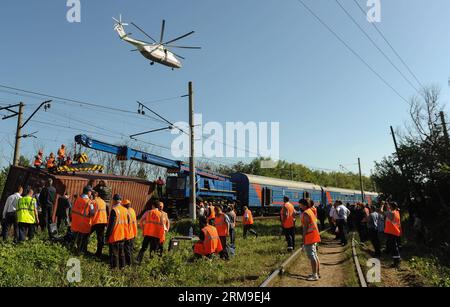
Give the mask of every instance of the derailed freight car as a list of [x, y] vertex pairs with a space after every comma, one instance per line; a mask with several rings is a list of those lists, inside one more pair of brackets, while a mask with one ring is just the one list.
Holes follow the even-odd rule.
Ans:
[[137, 214], [140, 215], [151, 198], [154, 190], [154, 183], [138, 178], [102, 174], [98, 173], [80, 173], [60, 175], [61, 174], [51, 174], [44, 170], [39, 170], [34, 168], [16, 167], [12, 166], [9, 171], [6, 183], [0, 201], [0, 212], [3, 212], [3, 208], [7, 197], [16, 191], [20, 185], [33, 187], [40, 186], [47, 178], [52, 178], [57, 192], [57, 198], [63, 196], [66, 191], [73, 202], [75, 195], [80, 195], [83, 189], [90, 180], [95, 180], [94, 185], [103, 179], [111, 189], [112, 195], [116, 193], [120, 194], [125, 198], [130, 200]]

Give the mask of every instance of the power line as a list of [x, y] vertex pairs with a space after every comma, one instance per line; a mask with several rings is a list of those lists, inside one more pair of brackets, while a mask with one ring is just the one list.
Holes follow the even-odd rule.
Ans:
[[[60, 101], [81, 105], [95, 107], [111, 111], [113, 111], [131, 114], [135, 114], [135, 112], [114, 107], [102, 105], [94, 103], [78, 100], [67, 98], [57, 96], [38, 92], [21, 89], [0, 84], [0, 87], [3, 88], [7, 89], [21, 92], [34, 95], [51, 98]], [[169, 99], [173, 99], [173, 97], [169, 97], [171, 98], [166, 98]], [[158, 119], [154, 118], [153, 119], [157, 120]], [[147, 116], [151, 118], [153, 117]], [[181, 98], [181, 95], [180, 97], [177, 98]], [[16, 95], [18, 95], [17, 92]]]
[[386, 59], [400, 74], [403, 78], [414, 90], [420, 94], [419, 90], [413, 85], [413, 84], [405, 75], [393, 62], [387, 55], [378, 45], [370, 36], [360, 25], [353, 17], [348, 11], [339, 1], [340, 0], [334, 0], [345, 13], [350, 20], [352, 21], [374, 46]]
[[[375, 23], [371, 22], [372, 25], [380, 35], [390, 48], [396, 55], [409, 72], [414, 78], [416, 81], [421, 87], [423, 89], [425, 88], [416, 75], [399, 54], [393, 46], [382, 32]], [[364, 15], [366, 15], [366, 13], [359, 3], [355, 0], [353, 0], [354, 2], [359, 8], [363, 14]]]
[[330, 32], [348, 49], [366, 66], [387, 86], [398, 96], [410, 106], [410, 102], [406, 99], [387, 81], [365, 60], [343, 39], [326, 23], [310, 8], [301, 0], [296, 0], [305, 7], [310, 14], [316, 18], [326, 29]]

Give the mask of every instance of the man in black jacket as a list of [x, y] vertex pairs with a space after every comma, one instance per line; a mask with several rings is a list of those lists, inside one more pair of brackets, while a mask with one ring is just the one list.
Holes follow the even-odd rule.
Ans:
[[49, 178], [46, 185], [40, 193], [39, 198], [39, 203], [42, 209], [42, 214], [45, 220], [47, 227], [49, 238], [53, 238], [54, 234], [51, 231], [51, 225], [53, 222], [53, 209], [55, 202], [56, 194], [56, 190], [53, 184], [53, 179]]

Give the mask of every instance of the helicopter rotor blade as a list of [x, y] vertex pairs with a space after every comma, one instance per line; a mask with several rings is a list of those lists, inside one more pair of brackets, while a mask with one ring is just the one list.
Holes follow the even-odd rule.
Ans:
[[181, 59], [185, 60], [185, 58], [184, 57], [177, 54], [170, 50], [166, 48], [165, 50], [171, 53], [177, 57], [181, 58]]
[[176, 38], [164, 43], [163, 45], [166, 45], [179, 40], [193, 34], [194, 33], [196, 32], [194, 31], [192, 31], [188, 33]]
[[131, 22], [131, 24], [144, 34], [146, 36], [151, 39], [154, 43], [157, 43], [155, 39], [154, 39], [143, 30], [138, 26], [135, 23]]
[[163, 19], [162, 24], [160, 39], [160, 43], [164, 43], [163, 42], [165, 27], [165, 19], [164, 21]]
[[171, 51], [175, 56], [184, 60], [185, 60], [185, 58]]
[[188, 49], [202, 49], [202, 47], [188, 46], [179, 46], [171, 45], [167, 45], [167, 47], [175, 48]]

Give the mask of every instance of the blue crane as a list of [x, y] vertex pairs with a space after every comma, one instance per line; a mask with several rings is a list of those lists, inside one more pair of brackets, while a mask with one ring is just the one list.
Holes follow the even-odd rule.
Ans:
[[153, 154], [147, 153], [130, 148], [127, 146], [119, 146], [110, 144], [100, 141], [92, 139], [85, 135], [78, 135], [74, 137], [76, 143], [95, 150], [104, 152], [112, 154], [116, 156], [118, 160], [122, 161], [133, 160], [150, 164], [166, 168], [171, 171], [176, 172], [180, 170], [182, 163], [181, 161], [177, 161], [158, 156]]
[[[176, 176], [167, 176], [167, 193], [170, 198], [186, 202], [190, 194], [189, 181], [189, 166], [183, 162], [170, 159], [133, 149], [127, 146], [114, 145], [93, 139], [85, 135], [79, 135], [75, 136], [75, 143], [91, 149], [108, 153], [115, 155], [119, 161], [124, 161], [131, 160], [151, 164], [168, 169], [168, 173], [176, 173]], [[197, 196], [202, 197], [232, 200], [236, 200], [236, 193], [233, 188], [233, 184], [230, 177], [212, 172], [207, 170], [196, 168]]]

